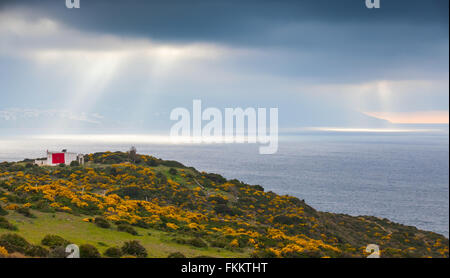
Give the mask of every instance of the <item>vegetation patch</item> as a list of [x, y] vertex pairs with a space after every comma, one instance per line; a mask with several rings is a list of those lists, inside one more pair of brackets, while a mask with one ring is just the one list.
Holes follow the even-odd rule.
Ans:
[[317, 211], [298, 198], [267, 192], [260, 185], [249, 185], [237, 180], [229, 180], [218, 174], [201, 172], [174, 161], [166, 161], [152, 156], [140, 155], [133, 149], [128, 152], [105, 152], [85, 155], [86, 164], [56, 167], [39, 167], [32, 164], [32, 160], [14, 163], [8, 162], [0, 163], [0, 236], [4, 237], [0, 245], [9, 254], [1, 256], [66, 257], [65, 248], [69, 243], [85, 246], [83, 256], [97, 257], [101, 254], [110, 257], [175, 257], [178, 252], [187, 257], [261, 257], [292, 258], [315, 257], [366, 257], [365, 248], [369, 243], [380, 246], [382, 257], [448, 257], [448, 239], [441, 235], [394, 223], [388, 220], [369, 216], [359, 217]]

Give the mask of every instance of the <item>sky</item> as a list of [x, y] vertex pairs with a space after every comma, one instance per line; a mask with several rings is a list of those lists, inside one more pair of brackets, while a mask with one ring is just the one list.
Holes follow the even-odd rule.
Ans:
[[307, 127], [385, 127], [394, 124], [414, 124], [449, 123], [449, 73], [448, 0], [381, 0], [381, 9], [366, 9], [365, 0], [244, 1], [206, 1], [80, 0], [81, 9], [66, 9], [65, 0], [19, 1], [1, 0], [0, 5], [0, 128], [30, 128], [45, 132], [59, 132], [75, 129], [86, 131], [98, 130], [135, 131], [145, 133], [168, 132], [173, 123], [169, 118], [171, 110], [177, 107], [192, 109], [193, 99], [200, 99], [205, 108], [248, 107], [279, 108], [279, 126], [284, 129]]

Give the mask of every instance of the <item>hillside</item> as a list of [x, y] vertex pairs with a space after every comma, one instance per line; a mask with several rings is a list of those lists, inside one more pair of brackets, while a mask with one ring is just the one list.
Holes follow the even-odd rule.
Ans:
[[249, 185], [237, 180], [228, 180], [217, 174], [200, 172], [175, 161], [167, 161], [144, 155], [131, 156], [121, 152], [107, 152], [85, 155], [85, 166], [39, 167], [28, 161], [14, 163], [0, 162], [0, 257], [56, 257], [65, 255], [61, 248], [69, 243], [74, 243], [80, 246], [82, 257], [183, 257], [281, 257], [292, 258], [315, 257], [366, 257], [365, 249], [368, 244], [380, 245], [381, 257], [448, 257], [448, 239], [438, 234], [391, 222], [387, 220], [369, 216], [352, 217], [348, 215], [318, 212], [298, 198], [267, 192], [259, 185]]

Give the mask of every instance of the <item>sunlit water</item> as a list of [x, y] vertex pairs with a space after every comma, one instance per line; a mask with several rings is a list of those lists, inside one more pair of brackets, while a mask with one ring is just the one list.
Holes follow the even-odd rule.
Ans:
[[345, 135], [329, 134], [303, 135], [284, 138], [280, 141], [279, 150], [275, 155], [259, 155], [257, 145], [242, 144], [196, 145], [148, 144], [133, 140], [123, 142], [119, 140], [109, 141], [78, 139], [23, 137], [19, 138], [0, 136], [0, 160], [14, 161], [45, 156], [45, 151], [67, 149], [71, 151], [86, 153], [109, 150], [114, 151], [126, 151], [133, 143], [140, 153], [153, 155], [165, 159], [176, 160], [202, 171], [219, 173], [228, 178], [236, 178], [251, 184], [260, 184], [266, 189], [281, 194], [289, 194], [305, 200], [309, 204], [319, 210], [357, 215], [372, 215], [387, 218], [394, 221], [443, 234], [449, 236], [449, 141], [448, 134], [441, 135], [413, 134], [361, 134]]

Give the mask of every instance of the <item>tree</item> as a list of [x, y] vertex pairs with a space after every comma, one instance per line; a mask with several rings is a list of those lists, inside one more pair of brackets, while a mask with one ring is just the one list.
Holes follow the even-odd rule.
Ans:
[[128, 152], [128, 154], [129, 158], [132, 163], [135, 163], [137, 156], [137, 151], [135, 147], [133, 145]]

